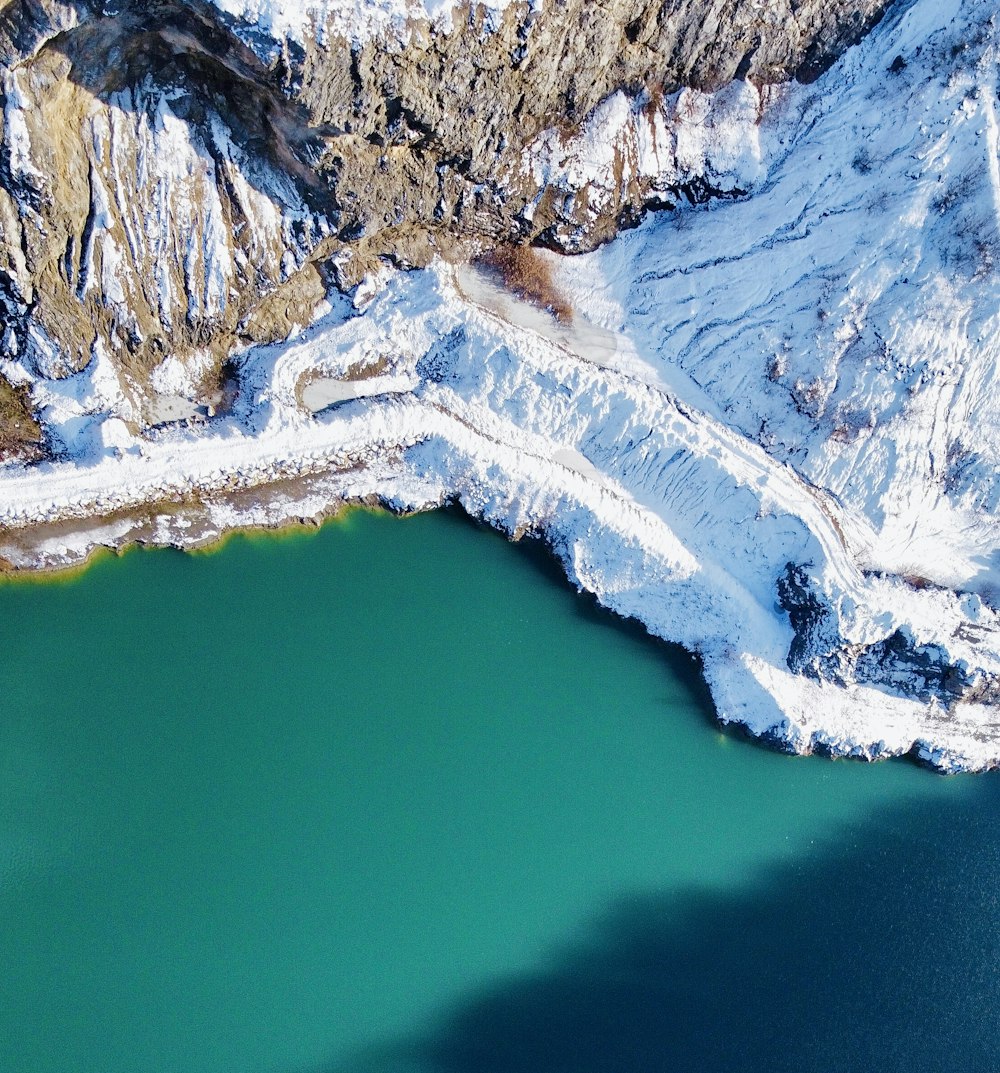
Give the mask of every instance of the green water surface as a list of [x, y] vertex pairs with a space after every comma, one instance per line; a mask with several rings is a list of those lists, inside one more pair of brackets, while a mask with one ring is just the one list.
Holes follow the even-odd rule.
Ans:
[[395, 519], [359, 511], [312, 534], [234, 539], [212, 556], [143, 551], [99, 563], [73, 581], [0, 585], [0, 1070], [9, 1073], [659, 1073], [677, 1070], [998, 1069], [1000, 1040], [1000, 839], [995, 778], [942, 778], [906, 763], [871, 765], [781, 756], [717, 731], [698, 671], [688, 659], [595, 611], [533, 556], [449, 514]]

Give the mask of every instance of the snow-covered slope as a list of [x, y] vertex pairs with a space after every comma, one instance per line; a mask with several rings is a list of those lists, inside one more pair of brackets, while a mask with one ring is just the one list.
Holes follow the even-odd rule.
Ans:
[[628, 235], [566, 277], [569, 289], [610, 327], [626, 326], [649, 360], [703, 395], [726, 421], [834, 496], [873, 529], [860, 564], [872, 569], [919, 575], [948, 586], [973, 587], [994, 581], [990, 559], [997, 546], [997, 379], [1000, 374], [1000, 161], [998, 155], [997, 41], [992, 4], [955, 2], [904, 6], [864, 46], [848, 54], [815, 90], [788, 93], [764, 120], [778, 125], [768, 140], [769, 174], [746, 203], [687, 212], [650, 234]]
[[[998, 33], [993, 5], [982, 0], [919, 0], [895, 7], [877, 31], [813, 85], [681, 96], [669, 106], [690, 122], [649, 135], [675, 142], [673, 160], [694, 159], [709, 146], [716, 174], [748, 195], [660, 214], [593, 254], [565, 260], [544, 253], [576, 312], [568, 325], [520, 300], [475, 268], [438, 263], [426, 271], [372, 277], [351, 302], [333, 295], [313, 325], [286, 344], [252, 350], [243, 357], [240, 394], [231, 413], [200, 424], [132, 436], [118, 418], [99, 362], [61, 384], [81, 429], [75, 461], [7, 468], [0, 477], [0, 553], [16, 566], [75, 562], [96, 543], [197, 542], [237, 524], [269, 524], [327, 513], [342, 501], [374, 498], [409, 511], [453, 500], [512, 534], [539, 533], [552, 544], [572, 580], [611, 608], [702, 654], [720, 716], [791, 748], [878, 757], [912, 751], [947, 771], [1000, 764], [1000, 620], [994, 610], [999, 546], [997, 467], [1000, 210], [997, 110]], [[619, 100], [595, 115], [576, 141], [543, 138], [525, 161], [572, 192], [607, 183], [653, 154], [640, 108]], [[602, 154], [601, 130], [634, 147], [631, 162]]]

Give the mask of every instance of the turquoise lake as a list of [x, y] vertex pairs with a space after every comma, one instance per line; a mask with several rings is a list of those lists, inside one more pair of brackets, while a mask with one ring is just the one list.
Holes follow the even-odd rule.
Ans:
[[577, 597], [542, 558], [448, 513], [409, 519], [356, 511], [316, 532], [234, 538], [212, 555], [133, 551], [64, 581], [0, 584], [0, 1069], [7, 1073], [667, 1073], [687, 1071], [996, 1070], [1000, 1061], [1000, 782], [992, 776], [945, 779], [905, 762], [874, 765], [780, 756], [717, 728], [695, 664]]

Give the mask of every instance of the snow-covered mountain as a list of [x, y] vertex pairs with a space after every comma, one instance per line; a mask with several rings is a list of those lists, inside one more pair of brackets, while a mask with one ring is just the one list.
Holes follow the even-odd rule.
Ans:
[[[420, 118], [409, 96], [397, 106], [393, 136], [364, 135], [389, 160], [368, 201], [349, 164], [323, 171], [330, 147], [359, 137], [318, 100], [322, 52], [345, 42], [355, 65], [373, 47], [404, 56], [420, 40], [439, 66], [452, 38], [496, 43], [546, 12], [546, 5], [274, 4], [221, 0], [218, 27], [247, 81], [258, 63], [287, 81], [285, 96], [266, 97], [282, 152], [257, 150], [239, 110], [217, 99], [203, 111], [150, 81], [142, 103], [115, 98], [87, 118], [88, 228], [64, 263], [67, 286], [107, 317], [87, 353], [70, 359], [45, 309], [11, 301], [1, 374], [29, 397], [57, 457], [0, 469], [0, 554], [15, 568], [76, 562], [97, 544], [204, 542], [229, 527], [327, 515], [345, 501], [377, 501], [408, 511], [453, 501], [513, 535], [540, 534], [556, 550], [572, 581], [616, 611], [701, 654], [720, 717], [791, 749], [877, 757], [912, 752], [947, 771], [1000, 764], [1000, 532], [997, 527], [1000, 187], [997, 11], [987, 0], [895, 2], [876, 27], [813, 82], [757, 77], [786, 49], [782, 78], [823, 66], [776, 5], [759, 5], [759, 45], [714, 65], [724, 76], [594, 85], [575, 122], [529, 122], [508, 145], [475, 144], [454, 178], [457, 201], [401, 200], [378, 226], [368, 210], [410, 175], [416, 191], [447, 137], [431, 102]], [[5, 195], [22, 231], [46, 217], [54, 157], [39, 153], [41, 78], [36, 62], [5, 73]], [[625, 42], [665, 49], [650, 5], [609, 4]], [[158, 325], [142, 377], [122, 359], [124, 327], [137, 308]], [[530, 237], [579, 256], [538, 251], [469, 260], [481, 247]], [[229, 355], [225, 392], [205, 412], [205, 376]], [[711, 32], [666, 57], [713, 56]], [[669, 206], [607, 243], [599, 244], [648, 205]], [[882, 10], [855, 6], [856, 37]], [[313, 145], [324, 192], [302, 169]], [[145, 146], [124, 168], [118, 146]], [[185, 23], [173, 40], [206, 42]], [[144, 278], [155, 262], [170, 286]], [[240, 291], [251, 267], [257, 290]]]

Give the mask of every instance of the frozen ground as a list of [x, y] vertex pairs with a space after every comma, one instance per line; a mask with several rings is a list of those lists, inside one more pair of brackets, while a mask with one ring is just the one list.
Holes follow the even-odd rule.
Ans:
[[[709, 141], [734, 146], [746, 123], [751, 154], [739, 164], [748, 197], [656, 216], [595, 254], [553, 262], [557, 280], [577, 312], [568, 326], [515, 298], [469, 267], [444, 266], [370, 280], [351, 303], [335, 297], [318, 321], [285, 344], [246, 353], [234, 412], [202, 423], [134, 435], [109, 363], [97, 360], [74, 379], [35, 385], [71, 459], [0, 473], [0, 555], [22, 566], [75, 562], [97, 542], [117, 544], [136, 536], [178, 544], [238, 524], [270, 524], [329, 511], [344, 499], [374, 497], [403, 510], [454, 501], [510, 533], [539, 532], [551, 542], [572, 581], [613, 609], [702, 654], [720, 716], [792, 748], [876, 757], [912, 751], [947, 771], [1000, 764], [1000, 621], [993, 609], [1000, 589], [1000, 393], [998, 389], [1000, 214], [996, 17], [991, 2], [922, 0], [897, 6], [876, 32], [813, 85], [773, 91], [751, 118], [743, 108], [715, 114]], [[537, 166], [603, 175], [593, 130], [558, 160], [545, 141]], [[199, 518], [169, 510], [142, 527], [130, 513], [196, 493]]]

